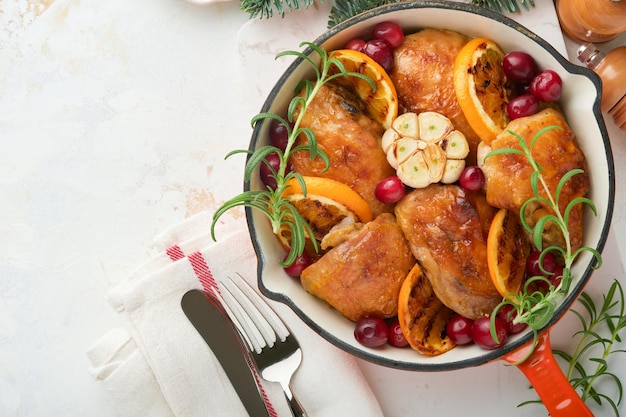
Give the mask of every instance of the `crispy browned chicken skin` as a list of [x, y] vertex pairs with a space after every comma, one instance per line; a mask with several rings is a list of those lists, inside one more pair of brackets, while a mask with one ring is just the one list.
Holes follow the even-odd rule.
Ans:
[[[369, 204], [374, 216], [384, 212], [393, 212], [392, 206], [381, 202], [374, 196], [374, 188], [379, 181], [396, 173], [388, 164], [379, 142], [385, 129], [368, 115], [362, 102], [359, 98], [345, 88], [328, 84], [321, 87], [308, 109], [300, 126], [313, 129], [317, 138], [318, 148], [326, 153], [331, 161], [329, 171], [322, 173], [325, 165], [321, 159], [311, 160], [308, 152], [303, 151], [295, 152], [290, 161], [296, 171], [306, 176], [324, 176], [341, 182], [348, 185], [362, 196]], [[299, 137], [297, 144], [301, 144], [307, 139]]]
[[467, 166], [475, 164], [475, 152], [480, 139], [470, 127], [457, 101], [453, 80], [454, 65], [457, 54], [470, 38], [460, 33], [453, 31], [427, 28], [405, 37], [404, 41], [395, 51], [395, 64], [393, 70], [389, 74], [398, 92], [399, 114], [410, 112], [420, 113], [426, 111], [433, 111], [441, 113], [448, 117], [456, 128], [465, 135], [470, 146], [470, 152], [467, 162]]
[[436, 295], [447, 307], [464, 316], [473, 319], [485, 314], [489, 314], [502, 299], [492, 282], [488, 271], [486, 236], [484, 232], [483, 221], [471, 201], [460, 187], [453, 185], [432, 184], [426, 188], [413, 190], [397, 203], [395, 210], [397, 221], [409, 242], [413, 254], [421, 265], [429, 272], [429, 278]]
[[[561, 178], [569, 171], [576, 168], [582, 169], [586, 172], [572, 177], [562, 189], [560, 197], [560, 211], [564, 212], [567, 204], [575, 198], [584, 196], [589, 191], [589, 181], [586, 171], [587, 167], [584, 155], [578, 146], [574, 135], [560, 112], [553, 109], [546, 109], [534, 115], [514, 120], [510, 122], [507, 128], [525, 138], [526, 144], [530, 142], [537, 132], [548, 126], [556, 126], [560, 128], [547, 131], [533, 145], [533, 155], [538, 164], [543, 167], [542, 175], [554, 197], [557, 185]], [[487, 182], [487, 202], [495, 207], [509, 209], [519, 215], [522, 204], [534, 196], [530, 180], [532, 169], [524, 155], [511, 154], [507, 155], [497, 155], [487, 158], [483, 167]], [[570, 213], [569, 224], [570, 240], [573, 250], [581, 248], [583, 236], [583, 205], [578, 203]], [[499, 135], [491, 144], [492, 149], [509, 148], [520, 149], [519, 141], [516, 137], [505, 131]], [[563, 248], [565, 244], [561, 231], [554, 226], [548, 228], [544, 233], [544, 244], [549, 245], [557, 244]], [[554, 213], [548, 207], [533, 204], [526, 214], [531, 226], [547, 213]], [[540, 185], [540, 195], [545, 197], [546, 193]]]
[[397, 312], [398, 296], [403, 280], [416, 262], [407, 242], [392, 214], [384, 213], [353, 234], [351, 238], [332, 249], [316, 262], [305, 269], [301, 276], [301, 282], [305, 290], [328, 303], [347, 318], [354, 321], [368, 315], [384, 318], [395, 316]]

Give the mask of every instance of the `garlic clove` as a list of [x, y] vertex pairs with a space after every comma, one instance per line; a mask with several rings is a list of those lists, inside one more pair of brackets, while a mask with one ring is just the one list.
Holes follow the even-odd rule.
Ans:
[[418, 143], [415, 139], [409, 138], [401, 138], [395, 142], [393, 148], [395, 155], [396, 162], [400, 165], [405, 161], [414, 153], [419, 150], [418, 147]]
[[434, 143], [438, 142], [446, 136], [454, 128], [450, 120], [442, 114], [435, 112], [423, 112], [418, 115], [420, 139], [429, 143]]
[[464, 169], [466, 164], [464, 159], [448, 159], [446, 162], [444, 171], [441, 180], [442, 183], [447, 184], [451, 184], [455, 182], [460, 178], [461, 174]]
[[428, 165], [426, 163], [423, 152], [418, 152], [413, 155], [401, 165], [397, 168], [397, 174], [404, 184], [413, 188], [424, 188], [431, 183]]
[[385, 153], [387, 153], [395, 141], [399, 139], [401, 135], [392, 128], [388, 128], [384, 133], [381, 140], [381, 147]]
[[386, 153], [386, 158], [389, 164], [392, 168], [397, 170], [399, 166], [399, 164], [397, 160], [394, 147], [392, 146]]
[[425, 161], [428, 167], [431, 183], [439, 182], [441, 180], [445, 167], [447, 159], [445, 153], [438, 144], [430, 144], [423, 152]]
[[440, 143], [441, 148], [445, 151], [447, 157], [451, 159], [462, 159], [466, 158], [469, 153], [469, 145], [467, 140], [464, 134], [457, 130], [452, 130]]
[[416, 139], [420, 137], [419, 134], [419, 119], [417, 114], [412, 112], [408, 112], [401, 115], [396, 118], [392, 124], [392, 128], [403, 137], [407, 137]]

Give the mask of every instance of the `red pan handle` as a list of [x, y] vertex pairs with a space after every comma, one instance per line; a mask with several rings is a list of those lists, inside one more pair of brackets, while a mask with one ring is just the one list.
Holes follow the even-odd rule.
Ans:
[[[538, 343], [534, 351], [529, 358], [516, 366], [523, 372], [534, 388], [543, 402], [551, 417], [590, 417], [594, 416], [564, 375], [552, 352], [550, 341], [549, 332], [544, 332], [539, 337]], [[504, 356], [504, 360], [514, 364], [524, 359], [532, 345], [532, 342]]]

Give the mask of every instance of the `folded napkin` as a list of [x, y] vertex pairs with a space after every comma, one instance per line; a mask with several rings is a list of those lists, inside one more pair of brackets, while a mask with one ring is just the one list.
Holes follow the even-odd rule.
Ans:
[[[243, 416], [247, 414], [216, 358], [184, 314], [180, 305], [181, 298], [187, 290], [207, 288], [216, 280], [239, 273], [256, 288], [256, 259], [243, 216], [224, 216], [216, 231], [217, 243], [210, 238], [211, 212], [201, 212], [167, 231], [155, 240], [160, 253], [139, 268], [127, 279], [110, 292], [109, 300], [114, 309], [124, 317], [127, 325], [104, 334], [86, 353], [91, 363], [90, 373], [107, 390], [122, 416], [174, 417]], [[285, 305], [268, 300], [299, 340], [303, 350], [303, 361], [292, 382], [293, 391], [311, 417], [370, 417], [383, 416], [379, 405], [353, 357], [331, 345], [310, 329]], [[264, 381], [261, 387], [277, 416], [291, 416], [279, 384]]]

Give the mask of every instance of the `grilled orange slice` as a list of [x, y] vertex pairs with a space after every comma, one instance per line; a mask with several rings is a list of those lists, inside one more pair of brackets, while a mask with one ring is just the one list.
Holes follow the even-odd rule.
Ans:
[[445, 332], [448, 321], [454, 313], [437, 298], [423, 268], [417, 263], [411, 270], [403, 282], [398, 299], [398, 319], [404, 335], [412, 348], [425, 355], [434, 356], [444, 353], [455, 347], [455, 343], [446, 336]]
[[[349, 88], [357, 94], [364, 102], [372, 118], [382, 124], [385, 129], [390, 128], [393, 121], [397, 116], [398, 112], [398, 102], [397, 93], [394, 85], [386, 71], [375, 61], [367, 55], [358, 51], [346, 49], [332, 51], [330, 57], [339, 60], [348, 72], [353, 72], [362, 74], [370, 78], [375, 85], [375, 89], [365, 80], [358, 77], [339, 77], [335, 79], [336, 82]], [[337, 67], [331, 67], [331, 72], [338, 72]]]
[[530, 252], [530, 245], [526, 234], [517, 215], [506, 209], [500, 209], [492, 221], [489, 231], [487, 243], [487, 260], [491, 278], [498, 292], [504, 297], [511, 297], [521, 290], [525, 274], [527, 258]]
[[453, 76], [455, 92], [460, 106], [469, 124], [481, 140], [489, 144], [496, 136], [504, 130], [509, 121], [506, 110], [507, 105], [512, 93], [512, 86], [507, 80], [502, 68], [504, 53], [496, 43], [488, 39], [482, 38], [474, 38], [463, 47], [456, 57]]
[[[310, 225], [316, 240], [320, 241], [335, 225], [347, 218], [352, 222], [366, 223], [372, 220], [373, 215], [368, 203], [363, 197], [347, 185], [332, 179], [320, 177], [303, 176], [306, 189], [306, 196], [299, 181], [294, 177], [286, 183], [287, 187], [283, 193], [283, 198], [287, 199]], [[277, 235], [284, 247], [289, 248], [291, 240], [289, 225], [285, 224], [279, 230]]]

